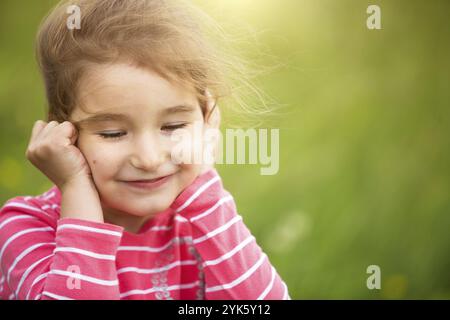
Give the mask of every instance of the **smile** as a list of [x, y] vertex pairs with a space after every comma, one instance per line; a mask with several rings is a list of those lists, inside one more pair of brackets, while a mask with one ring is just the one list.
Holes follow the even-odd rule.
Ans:
[[151, 189], [155, 189], [165, 184], [173, 175], [173, 174], [166, 176], [155, 179], [149, 180], [145, 180], [127, 181], [123, 181], [125, 184], [129, 186], [134, 188], [147, 190]]

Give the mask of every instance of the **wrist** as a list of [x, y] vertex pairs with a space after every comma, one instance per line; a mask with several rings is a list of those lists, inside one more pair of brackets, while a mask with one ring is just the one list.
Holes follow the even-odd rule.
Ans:
[[104, 223], [103, 213], [99, 196], [92, 179], [88, 178], [80, 178], [72, 180], [61, 187], [61, 207], [60, 218], [74, 218]]
[[69, 179], [60, 185], [62, 186], [58, 186], [61, 191], [61, 193], [72, 190], [76, 189], [79, 190], [83, 190], [96, 189], [94, 184], [92, 178], [88, 176], [78, 176], [70, 179]]

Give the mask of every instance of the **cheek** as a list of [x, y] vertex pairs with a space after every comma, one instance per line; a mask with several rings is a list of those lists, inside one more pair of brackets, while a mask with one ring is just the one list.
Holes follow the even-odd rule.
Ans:
[[98, 171], [98, 165], [99, 161], [95, 158], [91, 160], [89, 164], [92, 172], [93, 172], [93, 174], [97, 173]]
[[115, 174], [117, 166], [118, 168], [118, 156], [110, 153], [101, 152], [101, 150], [97, 150], [97, 151], [90, 154], [86, 156], [87, 161], [89, 165], [93, 176], [98, 180], [103, 180], [110, 177]]
[[179, 166], [180, 170], [180, 178], [182, 182], [182, 184], [190, 184], [199, 174], [201, 170], [202, 166], [198, 164], [182, 164]]
[[114, 175], [119, 164], [121, 156], [118, 153], [116, 147], [111, 147], [111, 146], [99, 143], [96, 141], [89, 138], [91, 137], [84, 137], [84, 139], [81, 139], [79, 147], [85, 158], [91, 170], [93, 176], [96, 181], [104, 180], [109, 178]]
[[95, 158], [89, 159], [88, 158], [88, 163], [90, 167], [91, 171], [93, 175], [94, 176], [98, 176], [99, 174], [101, 175], [102, 168], [100, 167], [99, 169], [99, 163], [101, 163], [96, 156]]
[[182, 151], [184, 152], [184, 157], [181, 157], [190, 163], [196, 163], [202, 158], [205, 145], [205, 128], [202, 123], [198, 121], [194, 123], [193, 127], [188, 130], [184, 130], [177, 133], [177, 136], [172, 143], [173, 150], [177, 150], [176, 154]]

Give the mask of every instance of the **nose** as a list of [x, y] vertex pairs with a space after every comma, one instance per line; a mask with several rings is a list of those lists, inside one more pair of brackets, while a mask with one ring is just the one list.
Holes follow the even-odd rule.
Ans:
[[167, 156], [163, 146], [163, 141], [160, 141], [159, 137], [149, 132], [148, 133], [144, 133], [137, 136], [133, 144], [132, 153], [130, 157], [130, 161], [133, 166], [139, 169], [147, 171], [157, 171], [158, 167], [165, 162]]

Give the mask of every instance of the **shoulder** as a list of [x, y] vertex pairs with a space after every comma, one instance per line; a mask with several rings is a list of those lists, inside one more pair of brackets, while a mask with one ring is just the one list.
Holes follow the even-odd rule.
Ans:
[[235, 206], [234, 198], [224, 187], [220, 176], [216, 169], [212, 169], [197, 177], [194, 182], [179, 195], [173, 203], [171, 207], [177, 215], [178, 214], [192, 222], [207, 216], [211, 219], [215, 220], [219, 219], [223, 220], [225, 216], [230, 217], [236, 215], [237, 210]]
[[27, 218], [35, 218], [43, 222], [48, 225], [56, 227], [56, 224], [60, 214], [60, 205], [61, 195], [59, 190], [56, 186], [52, 186], [50, 189], [43, 193], [38, 195], [23, 195], [14, 197], [6, 201], [0, 209], [0, 226], [6, 222], [6, 220], [11, 221], [11, 220]]
[[188, 208], [191, 209], [195, 208], [198, 209], [208, 206], [216, 201], [227, 192], [223, 189], [222, 181], [217, 170], [213, 168], [201, 174], [185, 189], [180, 193], [170, 207], [177, 213]]

